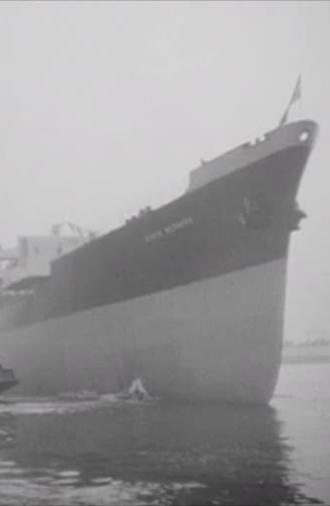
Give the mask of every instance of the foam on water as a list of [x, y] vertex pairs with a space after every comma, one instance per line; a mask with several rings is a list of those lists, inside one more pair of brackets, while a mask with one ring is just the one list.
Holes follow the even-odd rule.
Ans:
[[70, 478], [75, 477], [80, 475], [80, 472], [75, 470], [63, 470], [65, 471], [60, 471], [58, 474], [58, 476], [65, 478]]
[[69, 478], [42, 482], [40, 477], [33, 480], [25, 478], [7, 480], [0, 477], [0, 504], [9, 504], [14, 506], [27, 505], [51, 505], [60, 506], [91, 505], [95, 506], [116, 505], [148, 505], [171, 504], [166, 500], [179, 491], [194, 488], [203, 488], [202, 484], [193, 482], [185, 483], [173, 483], [168, 485], [152, 482], [141, 482], [131, 483], [109, 477], [103, 477], [93, 479], [90, 485], [83, 486]]
[[195, 482], [189, 482], [183, 483], [175, 482], [168, 484], [140, 480], [135, 482], [115, 479], [110, 476], [96, 476], [90, 479], [87, 483], [83, 481], [80, 471], [73, 468], [69, 469], [43, 468], [45, 469], [30, 468], [22, 469], [14, 460], [0, 460], [0, 504], [19, 506], [23, 504], [32, 506], [51, 505], [60, 506], [91, 505], [95, 506], [114, 505], [150, 505], [169, 504], [166, 500], [181, 491], [196, 488], [204, 488], [203, 484]]
[[6, 468], [14, 466], [16, 466], [16, 463], [14, 461], [4, 460], [0, 460], [0, 468], [2, 467], [6, 467]]
[[[150, 404], [151, 400], [124, 399], [118, 395], [114, 394], [103, 394], [98, 399], [90, 400], [83, 400], [79, 399], [75, 400], [59, 400], [56, 398], [48, 398], [44, 399], [40, 398], [28, 399], [6, 398], [6, 402], [0, 402], [0, 414], [25, 415], [40, 415], [55, 414], [62, 415], [107, 407], [110, 405], [129, 404]], [[0, 431], [0, 437], [6, 434], [2, 431]]]

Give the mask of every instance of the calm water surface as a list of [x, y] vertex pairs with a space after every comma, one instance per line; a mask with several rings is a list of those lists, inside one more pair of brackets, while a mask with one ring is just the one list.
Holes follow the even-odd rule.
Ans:
[[193, 505], [210, 504], [241, 505], [330, 504], [330, 364], [283, 365], [276, 394], [269, 408], [247, 408], [228, 406], [197, 406], [165, 405], [160, 402], [146, 403], [119, 402], [110, 396], [93, 402], [68, 403], [49, 399], [22, 401], [13, 398], [0, 405], [0, 504], [27, 505]]

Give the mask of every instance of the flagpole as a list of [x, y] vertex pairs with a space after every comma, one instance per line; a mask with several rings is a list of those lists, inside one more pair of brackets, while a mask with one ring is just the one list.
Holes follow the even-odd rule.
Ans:
[[[293, 104], [299, 100], [301, 101], [301, 74], [299, 74], [296, 84], [290, 99], [283, 115], [281, 119], [279, 124], [280, 126], [284, 125], [287, 121], [290, 110]], [[301, 111], [301, 105], [300, 107], [300, 113]]]
[[[303, 102], [302, 93], [300, 93], [300, 119], [302, 119], [303, 115]], [[302, 75], [300, 72], [299, 76], [300, 74], [300, 86], [302, 89]]]

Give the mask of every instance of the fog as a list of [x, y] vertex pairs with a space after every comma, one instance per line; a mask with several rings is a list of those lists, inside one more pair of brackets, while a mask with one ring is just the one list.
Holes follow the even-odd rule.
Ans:
[[1, 176], [0, 199], [0, 244], [5, 247], [14, 245], [18, 235], [48, 234], [53, 224], [68, 220], [88, 229], [103, 233], [119, 225], [145, 205], [156, 207], [183, 193], [187, 185], [189, 171], [198, 165], [201, 158], [208, 160], [244, 141], [276, 127], [286, 106], [298, 75], [302, 74], [302, 100], [293, 108], [291, 119], [310, 118], [320, 123], [320, 135], [304, 176], [298, 201], [308, 216], [299, 233], [294, 234], [291, 244], [288, 285], [286, 334], [291, 340], [330, 335], [328, 308], [330, 301], [330, 202], [329, 198], [330, 78], [330, 3], [324, 2], [76, 2], [0, 2], [0, 158]]

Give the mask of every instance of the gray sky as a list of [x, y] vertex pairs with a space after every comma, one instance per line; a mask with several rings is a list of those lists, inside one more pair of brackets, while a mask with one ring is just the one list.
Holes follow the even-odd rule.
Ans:
[[294, 339], [307, 334], [330, 333], [329, 311], [330, 303], [330, 202], [329, 198], [330, 88], [330, 3], [326, 2], [126, 2], [0, 2], [0, 159], [1, 175], [0, 198], [0, 244], [6, 246], [15, 244], [17, 235], [47, 234], [54, 223], [68, 220], [103, 233], [120, 224], [144, 205], [155, 207], [176, 197], [186, 188], [189, 171], [199, 164], [200, 158], [208, 159], [250, 138], [276, 126], [287, 103], [298, 74], [302, 73], [302, 101], [293, 112], [292, 119], [307, 117], [318, 121], [321, 129], [318, 142], [307, 169], [299, 195], [299, 202], [309, 216], [292, 241], [290, 259], [287, 322], [287, 336]]

